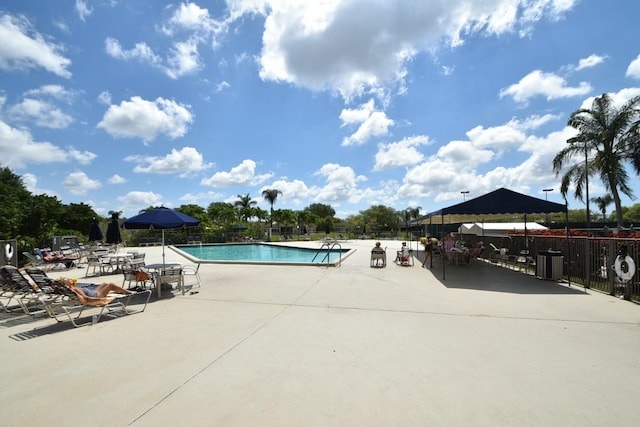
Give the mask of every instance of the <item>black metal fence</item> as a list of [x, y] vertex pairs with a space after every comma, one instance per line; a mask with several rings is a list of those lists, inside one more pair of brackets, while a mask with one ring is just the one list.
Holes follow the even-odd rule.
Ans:
[[540, 261], [544, 262], [547, 255], [557, 251], [562, 258], [562, 278], [573, 284], [596, 290], [640, 303], [640, 274], [633, 274], [640, 256], [640, 239], [629, 238], [566, 236], [552, 236], [542, 235], [528, 236], [525, 241], [524, 235], [510, 235], [502, 237], [477, 237], [484, 240], [485, 247], [488, 252], [503, 249], [503, 257], [514, 263], [521, 262], [525, 256], [537, 268], [536, 274], [540, 273]]

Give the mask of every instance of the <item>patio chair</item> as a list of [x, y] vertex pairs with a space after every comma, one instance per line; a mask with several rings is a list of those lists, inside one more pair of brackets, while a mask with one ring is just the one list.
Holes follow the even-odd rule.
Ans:
[[377, 267], [382, 268], [386, 267], [387, 262], [386, 251], [386, 250], [377, 251], [375, 249], [371, 251], [370, 266], [371, 267]]
[[[128, 295], [118, 294], [113, 293], [103, 298], [87, 298], [78, 294], [61, 282], [52, 279], [41, 269], [25, 269], [26, 272], [38, 286], [50, 287], [56, 295], [60, 296], [60, 298], [45, 302], [44, 306], [49, 315], [59, 323], [68, 319], [74, 327], [84, 326], [78, 322], [78, 321], [87, 307], [92, 308], [101, 308], [92, 323], [97, 323], [103, 315], [106, 316], [116, 317], [119, 313], [125, 315], [144, 312], [151, 296], [151, 291], [147, 290]], [[130, 301], [137, 296], [142, 296], [145, 300], [142, 309], [136, 310], [129, 309]]]
[[91, 275], [96, 276], [96, 269], [98, 272], [98, 276], [106, 273], [112, 270], [113, 268], [112, 264], [108, 261], [99, 256], [94, 254], [87, 255], [87, 268], [85, 276], [89, 277], [89, 270], [92, 269]]
[[186, 284], [186, 280], [184, 276], [194, 276], [195, 282], [192, 287], [197, 285], [199, 288], [201, 285], [201, 279], [199, 273], [200, 263], [196, 264], [198, 265], [194, 265], [188, 264], [183, 266], [182, 270], [183, 280], [183, 294], [184, 292], [184, 285]]
[[182, 272], [182, 267], [168, 267], [158, 271], [156, 279], [156, 286], [161, 289], [165, 286], [171, 287], [174, 282], [179, 290], [184, 294], [184, 282]]
[[397, 252], [397, 256], [395, 261], [397, 265], [404, 266], [413, 266], [414, 264], [413, 254], [413, 250], [408, 248], [409, 247], [403, 247], [403, 249]]
[[127, 262], [122, 268], [123, 278], [123, 288], [128, 281], [128, 289], [131, 289], [133, 282], [136, 287], [146, 289], [147, 282], [153, 282], [153, 276], [145, 268], [145, 263], [139, 258], [134, 258], [131, 262]]

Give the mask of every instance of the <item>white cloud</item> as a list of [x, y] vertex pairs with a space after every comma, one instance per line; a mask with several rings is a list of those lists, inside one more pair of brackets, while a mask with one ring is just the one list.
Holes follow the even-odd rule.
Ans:
[[576, 87], [568, 87], [565, 79], [553, 73], [544, 73], [539, 70], [534, 70], [518, 82], [500, 91], [500, 97], [511, 96], [516, 102], [525, 103], [531, 98], [537, 96], [544, 96], [548, 100], [584, 95], [592, 91], [592, 87], [587, 82], [582, 82]]
[[119, 175], [118, 174], [114, 174], [113, 176], [109, 178], [107, 182], [110, 184], [122, 184], [127, 182], [127, 180]]
[[306, 205], [306, 201], [315, 194], [317, 193], [318, 189], [314, 187], [310, 188], [301, 180], [295, 179], [290, 181], [285, 178], [283, 179], [276, 180], [269, 184], [259, 189], [258, 193], [261, 194], [264, 189], [278, 189], [283, 193], [279, 198], [286, 200], [287, 205], [301, 206]]
[[640, 53], [629, 65], [626, 71], [626, 72], [625, 76], [636, 79], [640, 79]]
[[74, 121], [73, 117], [60, 109], [57, 104], [61, 102], [68, 105], [73, 103], [76, 94], [59, 85], [43, 85], [41, 87], [29, 90], [22, 94], [22, 99], [17, 103], [7, 108], [7, 115], [11, 120], [43, 127], [55, 129], [63, 129], [69, 126]]
[[145, 208], [149, 206], [159, 206], [162, 201], [162, 196], [153, 192], [149, 191], [131, 191], [124, 196], [118, 197], [118, 200], [123, 203], [128, 207], [133, 208]]
[[43, 100], [29, 98], [25, 98], [18, 104], [16, 104], [7, 109], [7, 113], [12, 120], [23, 122], [31, 122], [38, 126], [56, 129], [62, 129], [68, 127], [73, 121], [73, 117], [65, 113], [53, 104]]
[[166, 74], [170, 77], [175, 79], [182, 76], [194, 73], [200, 69], [201, 67], [198, 51], [198, 44], [196, 40], [192, 39], [184, 42], [176, 42], [170, 51], [168, 60], [167, 58], [168, 65], [165, 69]]
[[75, 5], [75, 9], [81, 21], [85, 22], [86, 18], [86, 17], [90, 16], [93, 12], [93, 9], [89, 8], [86, 2], [82, 0], [76, 0]]
[[27, 172], [21, 176], [23, 182], [27, 190], [33, 194], [37, 195], [42, 194], [46, 194], [50, 196], [58, 197], [54, 190], [46, 189], [42, 189], [38, 187], [38, 179], [36, 175]]
[[201, 180], [201, 184], [214, 187], [227, 187], [243, 185], [257, 185], [261, 184], [273, 176], [273, 173], [269, 173], [258, 175], [256, 175], [256, 163], [252, 160], [246, 159], [240, 164], [232, 168], [227, 172], [225, 171], [217, 172], [210, 177]]
[[578, 66], [577, 65], [576, 70], [580, 70], [593, 67], [602, 63], [608, 57], [594, 54], [593, 54], [586, 58], [580, 59]]
[[384, 112], [375, 110], [374, 100], [370, 99], [367, 103], [363, 104], [357, 109], [343, 109], [339, 117], [343, 122], [342, 127], [353, 125], [358, 125], [356, 132], [349, 136], [344, 138], [342, 144], [343, 146], [356, 145], [361, 145], [365, 143], [370, 139], [374, 137], [383, 136], [388, 134], [388, 128], [394, 125], [394, 121], [388, 118]]
[[127, 50], [123, 49], [119, 42], [112, 38], [107, 38], [105, 41], [105, 50], [107, 54], [117, 59], [126, 60], [136, 59], [149, 64], [156, 66], [161, 63], [161, 60], [146, 43], [137, 43], [133, 49]]
[[81, 152], [72, 148], [72, 147], [64, 149], [48, 142], [36, 142], [29, 131], [12, 127], [0, 120], [0, 156], [3, 164], [7, 164], [19, 169], [24, 168], [28, 165], [32, 165], [48, 163], [67, 163], [73, 161], [77, 161], [83, 164], [89, 164], [97, 155], [87, 151]]
[[68, 174], [63, 181], [63, 187], [73, 195], [85, 195], [88, 191], [98, 189], [103, 185], [99, 181], [91, 179], [83, 172], [79, 171], [77, 172], [73, 172]]
[[13, 16], [7, 14], [0, 16], [0, 54], [0, 69], [7, 71], [12, 70], [26, 70], [40, 67], [61, 77], [70, 78], [72, 74], [67, 70], [72, 61], [62, 55], [63, 47], [50, 42], [48, 37], [33, 31], [31, 24], [26, 18]]
[[532, 24], [544, 18], [557, 19], [574, 6], [575, 0], [533, 0], [525, 2], [500, 0], [471, 2], [464, 0], [452, 0], [445, 2], [428, 2], [420, 0], [396, 2], [372, 2], [367, 0], [317, 2], [271, 1], [255, 2], [236, 2], [231, 9], [236, 15], [262, 13], [266, 15], [262, 50], [259, 60], [263, 80], [286, 82], [316, 90], [329, 90], [339, 92], [346, 100], [370, 92], [388, 92], [386, 86], [395, 84], [398, 90], [403, 90], [407, 64], [420, 52], [433, 52], [443, 45], [456, 46], [464, 43], [466, 37], [475, 35], [488, 36], [517, 31], [522, 37], [530, 34]]
[[181, 177], [187, 177], [197, 172], [211, 168], [213, 164], [204, 162], [202, 154], [192, 147], [185, 147], [180, 150], [172, 149], [170, 154], [163, 157], [155, 157], [129, 156], [124, 159], [127, 161], [132, 161], [138, 163], [134, 168], [134, 172], [143, 173], [172, 174], [177, 174]]
[[111, 93], [108, 91], [103, 91], [98, 95], [97, 99], [99, 103], [106, 105], [110, 105], [112, 100]]
[[141, 138], [145, 143], [153, 140], [161, 135], [174, 139], [185, 135], [189, 124], [194, 120], [188, 106], [162, 98], [158, 98], [154, 101], [148, 101], [134, 95], [130, 101], [122, 101], [120, 105], [111, 105], [104, 115], [102, 120], [98, 123], [97, 127], [102, 128], [114, 138]]
[[219, 200], [225, 196], [222, 193], [210, 191], [207, 192], [195, 193], [187, 193], [180, 197], [179, 196], [179, 200], [185, 203], [194, 204], [200, 204], [206, 206], [211, 203], [212, 200]]
[[[544, 136], [529, 135], [525, 131], [537, 128], [541, 124], [557, 118], [546, 114], [545, 116], [533, 116], [520, 120], [513, 119], [503, 125], [487, 128], [478, 126], [468, 131], [469, 141], [451, 141], [440, 148], [436, 154], [408, 170], [398, 190], [398, 198], [407, 199], [433, 198], [438, 202], [462, 201], [460, 191], [470, 191], [470, 195], [479, 195], [499, 187], [507, 187], [517, 191], [529, 193], [539, 188], [551, 187], [559, 181], [550, 167], [554, 157], [566, 144], [566, 140], [575, 134], [575, 130], [567, 127]], [[504, 151], [514, 151], [512, 158], [518, 155], [523, 159], [512, 166], [497, 164], [496, 160]]]
[[380, 144], [375, 157], [376, 161], [373, 169], [377, 171], [412, 165], [423, 161], [424, 155], [419, 150], [420, 146], [429, 145], [429, 138], [426, 136], [416, 136], [405, 138], [400, 141], [387, 144]]
[[343, 201], [357, 202], [363, 195], [358, 194], [357, 187], [358, 182], [366, 181], [365, 177], [361, 175], [357, 176], [351, 167], [331, 163], [323, 165], [315, 174], [324, 178], [327, 183], [323, 187], [319, 189], [319, 192], [315, 198], [315, 201], [325, 203], [333, 203]]

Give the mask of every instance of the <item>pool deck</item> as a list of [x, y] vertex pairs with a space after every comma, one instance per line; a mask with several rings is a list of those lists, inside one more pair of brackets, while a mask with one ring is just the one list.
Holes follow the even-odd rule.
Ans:
[[[57, 324], [50, 318], [0, 314], [0, 406], [4, 425], [127, 426], [192, 425], [215, 426], [639, 426], [638, 386], [640, 382], [640, 307], [633, 303], [479, 262], [466, 266], [447, 266], [445, 281], [439, 260], [433, 270], [391, 264], [400, 243], [387, 240], [389, 265], [385, 268], [369, 268], [371, 241], [348, 241], [341, 244], [358, 250], [339, 267], [308, 267], [214, 264], [201, 265], [202, 286], [187, 294], [166, 292], [160, 300], [152, 299], [144, 313], [111, 319], [76, 329], [67, 323]], [[147, 263], [161, 262], [161, 247], [145, 247]], [[166, 262], [186, 262], [180, 255], [167, 248]], [[104, 276], [92, 280], [121, 282], [122, 276]], [[76, 269], [65, 275], [82, 276], [85, 270]], [[304, 246], [319, 247], [319, 242], [299, 242]]]

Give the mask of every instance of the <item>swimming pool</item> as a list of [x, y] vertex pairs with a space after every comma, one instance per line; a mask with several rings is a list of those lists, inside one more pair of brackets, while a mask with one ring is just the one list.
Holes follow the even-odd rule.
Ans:
[[286, 265], [336, 265], [351, 253], [351, 249], [337, 248], [329, 250], [325, 247], [309, 248], [278, 245], [263, 243], [233, 243], [229, 244], [189, 245], [179, 245], [173, 246], [177, 251], [194, 262], [211, 263], [271, 264]]

